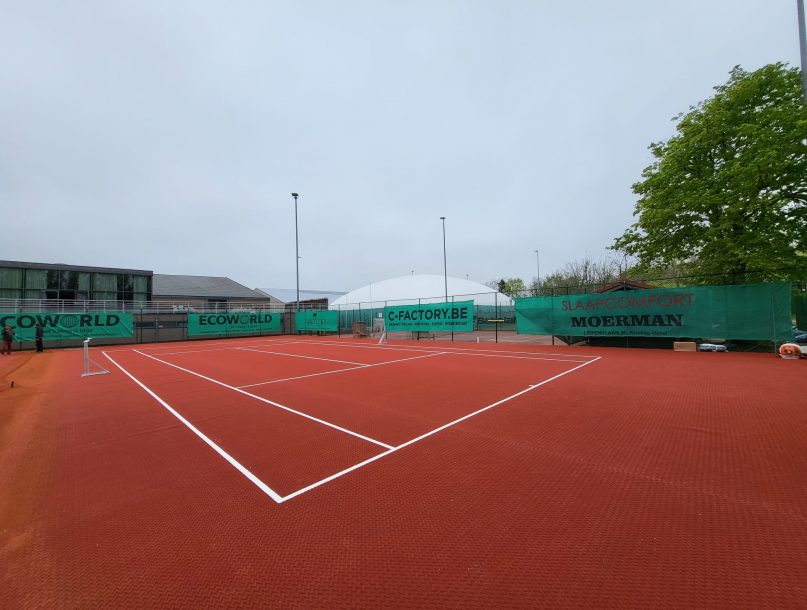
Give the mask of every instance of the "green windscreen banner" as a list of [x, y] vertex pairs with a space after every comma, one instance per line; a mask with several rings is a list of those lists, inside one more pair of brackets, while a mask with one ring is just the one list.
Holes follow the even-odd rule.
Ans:
[[188, 314], [188, 337], [255, 334], [274, 332], [280, 331], [281, 317], [279, 313], [260, 312], [262, 313], [236, 313]]
[[338, 331], [338, 311], [307, 311], [295, 313], [295, 328], [299, 331]]
[[793, 311], [795, 318], [797, 328], [804, 330], [807, 329], [807, 295], [795, 295], [793, 298]]
[[42, 325], [43, 333], [43, 340], [53, 340], [99, 338], [122, 338], [133, 337], [133, 313], [115, 311], [109, 312], [57, 313], [31, 312], [8, 314], [0, 314], [0, 326], [10, 325], [14, 331], [16, 341], [34, 341], [37, 323]]
[[427, 332], [436, 331], [470, 332], [474, 330], [474, 301], [436, 303], [430, 304], [387, 306], [384, 309], [385, 326], [387, 331], [423, 331]]
[[791, 337], [791, 285], [785, 282], [781, 283], [652, 289], [581, 295], [521, 298], [515, 301], [517, 329], [518, 333], [584, 337], [589, 336], [626, 336], [771, 340], [786, 340]]

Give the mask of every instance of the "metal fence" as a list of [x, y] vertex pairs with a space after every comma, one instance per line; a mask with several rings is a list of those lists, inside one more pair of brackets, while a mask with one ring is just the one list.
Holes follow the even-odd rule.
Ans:
[[[146, 302], [128, 301], [20, 299], [0, 299], [0, 314], [38, 313], [49, 314], [59, 313], [126, 312], [133, 315], [133, 337], [93, 339], [94, 345], [104, 345], [180, 341], [197, 339], [188, 335], [188, 314], [245, 313], [261, 313], [268, 312], [281, 314], [281, 326], [278, 332], [223, 334], [221, 338], [240, 336], [263, 336], [295, 333], [293, 314], [297, 304], [244, 303], [213, 303], [203, 307], [190, 301], [150, 301]], [[54, 348], [79, 347], [83, 339], [49, 339], [45, 345]], [[298, 310], [322, 309], [321, 304], [301, 303]], [[33, 348], [33, 341], [16, 341], [15, 345], [20, 349]]]
[[[511, 299], [495, 291], [490, 292], [450, 295], [446, 298], [445, 294], [432, 297], [409, 298], [367, 301], [343, 304], [331, 308], [339, 311], [339, 327], [342, 334], [351, 333], [356, 325], [365, 329], [369, 336], [379, 336], [384, 330], [384, 309], [389, 306], [414, 305], [449, 302], [474, 301], [473, 332], [402, 332], [388, 333], [388, 339], [428, 339], [453, 341], [498, 342], [516, 334], [514, 303]], [[535, 338], [533, 342], [545, 342], [539, 338]]]
[[[281, 314], [281, 325], [279, 331], [267, 332], [221, 334], [220, 338], [298, 334], [294, 324], [294, 311], [326, 310], [327, 305], [323, 303], [299, 303], [277, 304], [215, 303], [202, 308], [190, 301], [78, 301], [35, 299], [0, 299], [0, 313], [56, 313], [127, 312], [133, 315], [133, 337], [94, 339], [96, 345], [182, 341], [208, 337], [191, 337], [188, 333], [188, 314], [233, 313], [259, 313], [268, 312]], [[389, 339], [427, 339], [457, 341], [498, 342], [515, 335], [515, 312], [512, 300], [494, 291], [490, 292], [449, 296], [448, 302], [474, 301], [474, 332], [447, 332], [389, 333]], [[384, 331], [384, 307], [396, 305], [412, 305], [445, 302], [445, 296], [352, 303], [330, 308], [339, 311], [338, 329], [334, 332], [308, 331], [299, 333], [344, 336], [358, 335], [377, 337]], [[81, 339], [56, 339], [46, 342], [49, 347], [76, 347], [81, 345]], [[17, 342], [19, 348], [25, 349], [33, 347], [32, 342]], [[540, 337], [528, 338], [521, 341], [544, 342]], [[356, 333], [358, 327], [363, 331]]]
[[[118, 311], [149, 314], [174, 313], [186, 313], [253, 312], [282, 312], [294, 307], [294, 304], [251, 303], [246, 301], [216, 302], [201, 306], [193, 301], [168, 300], [152, 301], [85, 300], [14, 299], [0, 299], [0, 312], [8, 313], [31, 312], [43, 312], [66, 313]], [[301, 302], [299, 310], [314, 309], [322, 309], [319, 305]]]

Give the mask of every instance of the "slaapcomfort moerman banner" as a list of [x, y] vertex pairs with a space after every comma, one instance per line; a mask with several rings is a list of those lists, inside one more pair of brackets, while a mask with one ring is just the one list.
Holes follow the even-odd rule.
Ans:
[[787, 340], [791, 335], [791, 287], [788, 282], [765, 284], [709, 286], [622, 291], [608, 293], [515, 299], [517, 329], [518, 333], [570, 336], [645, 336], [766, 340]]

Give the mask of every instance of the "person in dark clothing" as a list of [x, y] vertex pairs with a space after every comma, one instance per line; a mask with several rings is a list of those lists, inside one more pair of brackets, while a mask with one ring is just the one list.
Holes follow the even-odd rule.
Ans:
[[44, 333], [42, 324], [35, 324], [35, 338], [36, 352], [40, 353], [44, 351], [43, 342], [43, 337]]
[[3, 329], [2, 334], [2, 345], [0, 348], [0, 354], [6, 355], [10, 355], [12, 352], [12, 348], [14, 337], [14, 332], [12, 328], [9, 324], [6, 324]]

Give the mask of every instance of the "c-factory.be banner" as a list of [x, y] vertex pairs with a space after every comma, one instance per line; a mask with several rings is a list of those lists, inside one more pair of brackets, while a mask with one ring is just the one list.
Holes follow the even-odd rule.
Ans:
[[469, 301], [412, 305], [388, 306], [384, 308], [385, 323], [387, 331], [408, 331], [412, 332], [423, 331], [427, 332], [436, 331], [471, 332], [474, 328], [474, 301]]
[[0, 314], [0, 327], [9, 324], [15, 332], [15, 341], [31, 341], [35, 339], [36, 323], [41, 324], [43, 329], [43, 340], [77, 339], [111, 337], [133, 337], [133, 313], [116, 311], [114, 312], [52, 313], [32, 312], [9, 314]]
[[224, 313], [202, 314], [188, 314], [188, 337], [255, 334], [280, 331], [280, 314], [274, 313], [262, 312], [260, 313]]

